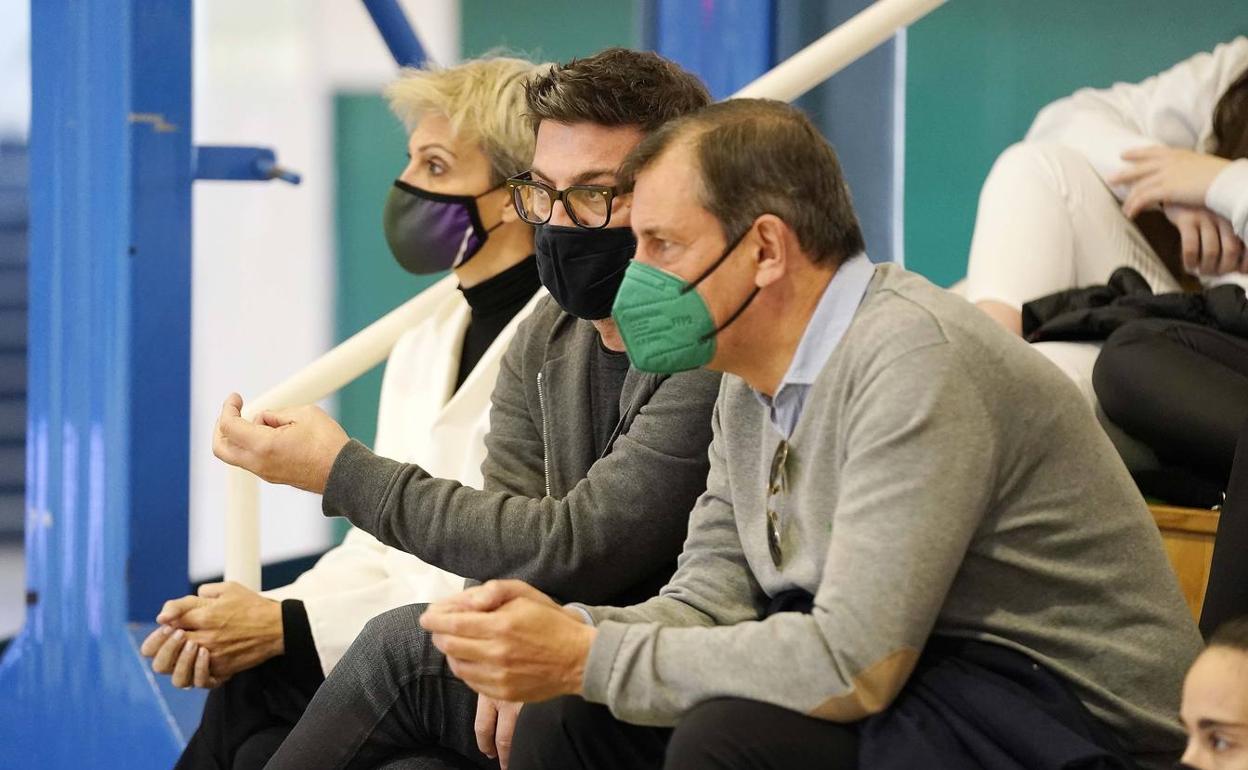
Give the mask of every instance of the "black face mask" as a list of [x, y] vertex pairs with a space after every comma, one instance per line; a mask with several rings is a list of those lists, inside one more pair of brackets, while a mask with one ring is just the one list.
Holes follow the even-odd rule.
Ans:
[[559, 305], [570, 314], [586, 320], [600, 320], [608, 317], [625, 272], [636, 251], [637, 240], [629, 227], [615, 227], [592, 230], [575, 227], [544, 225], [536, 227], [535, 240], [537, 266], [541, 282]]
[[494, 188], [476, 196], [439, 194], [396, 180], [386, 201], [383, 213], [383, 230], [392, 254], [406, 271], [419, 275], [431, 274], [455, 268], [466, 262], [480, 250], [491, 232], [502, 224], [486, 229], [482, 224], [477, 204], [478, 199], [498, 188]]

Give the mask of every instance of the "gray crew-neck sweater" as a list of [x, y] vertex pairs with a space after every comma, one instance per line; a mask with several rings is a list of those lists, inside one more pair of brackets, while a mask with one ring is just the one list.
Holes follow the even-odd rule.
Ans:
[[[707, 492], [696, 503], [677, 573], [657, 598], [630, 608], [587, 608], [600, 630], [586, 668], [584, 695], [631, 723], [672, 726], [693, 705], [720, 695], [755, 699], [834, 721], [854, 721], [887, 708], [908, 677], [932, 633], [987, 640], [1025, 653], [1061, 677], [1143, 766], [1165, 767], [1176, 760], [1184, 741], [1177, 717], [1182, 677], [1201, 645], [1151, 516], [1117, 454], [1071, 382], [1048, 361], [962, 300], [895, 266], [880, 266], [845, 336], [816, 379], [790, 442], [787, 491], [778, 497], [785, 562], [774, 568], [766, 541], [766, 488], [770, 461], [779, 440], [754, 392], [739, 378], [725, 375], [715, 410]], [[766, 597], [793, 587], [815, 594], [813, 614], [784, 613], [760, 620]]]

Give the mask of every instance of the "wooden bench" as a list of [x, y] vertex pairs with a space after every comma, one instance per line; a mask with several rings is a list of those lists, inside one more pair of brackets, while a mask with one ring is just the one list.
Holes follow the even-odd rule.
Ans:
[[1164, 545], [1172, 566], [1178, 577], [1181, 588], [1195, 618], [1199, 619], [1207, 587], [1214, 544], [1219, 518], [1219, 511], [1213, 510], [1184, 508], [1164, 505], [1149, 505], [1150, 509], [1161, 533]]

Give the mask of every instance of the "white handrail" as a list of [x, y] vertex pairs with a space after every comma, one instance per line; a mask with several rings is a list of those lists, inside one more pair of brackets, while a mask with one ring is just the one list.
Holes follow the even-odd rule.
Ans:
[[948, 0], [879, 0], [871, 5], [741, 89], [730, 98], [765, 98], [789, 102], [803, 95], [896, 34], [899, 30], [917, 21]]
[[[879, 0], [736, 93], [732, 98], [756, 97], [792, 101], [890, 38], [895, 33], [943, 4], [947, 0]], [[330, 395], [386, 359], [401, 334], [412, 325], [416, 297], [378, 320], [245, 406], [243, 415], [249, 419], [264, 409], [277, 409], [318, 401]], [[248, 472], [231, 467], [227, 483], [226, 542], [225, 579], [236, 581], [257, 591], [260, 586], [258, 479]]]
[[[415, 323], [421, 314], [418, 305], [424, 298], [418, 295], [324, 354], [280, 384], [245, 404], [242, 415], [249, 421], [262, 411], [316, 402], [334, 393], [385, 360], [401, 335]], [[259, 487], [257, 477], [241, 469], [231, 467], [227, 480], [225, 578], [256, 590], [260, 587], [259, 517], [258, 510]]]
[[225, 532], [226, 541], [224, 579], [236, 582], [255, 591], [259, 591], [261, 586], [260, 530], [259, 519], [259, 479], [248, 471], [232, 466], [227, 469], [227, 486]]

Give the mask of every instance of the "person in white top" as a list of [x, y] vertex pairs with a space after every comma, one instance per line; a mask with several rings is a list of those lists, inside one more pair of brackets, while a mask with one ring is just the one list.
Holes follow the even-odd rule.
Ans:
[[[1132, 220], [1146, 209], [1159, 207], [1182, 237], [1182, 265], [1184, 272], [1204, 279], [1248, 271], [1243, 239], [1248, 232], [1248, 169], [1248, 37], [1239, 37], [1136, 84], [1119, 83], [1105, 90], [1083, 89], [1046, 107], [1038, 114], [1024, 141], [1009, 148], [998, 159], [982, 188], [968, 267], [966, 296], [1005, 327], [1021, 333], [1021, 304], [1060, 290], [1105, 282], [1116, 267], [1134, 266], [1156, 291], [1178, 291], [1181, 284]], [[1159, 179], [1192, 174], [1198, 168], [1207, 189], [1182, 197], [1157, 198]]]
[[[1139, 83], [1118, 83], [1107, 89], [1082, 89], [1041, 109], [1024, 140], [1002, 152], [983, 185], [971, 247], [964, 295], [1004, 327], [1021, 336], [1023, 303], [1061, 290], [1105, 283], [1117, 267], [1135, 268], [1156, 292], [1173, 292], [1224, 281], [1247, 283], [1248, 257], [1243, 243], [1248, 232], [1248, 37], [1239, 37], [1193, 57]], [[1101, 345], [1094, 343], [1047, 342], [1034, 345], [1077, 382], [1131, 468], [1155, 465], [1153, 453], [1112, 426], [1098, 408], [1090, 376]], [[1174, 253], [1167, 253], [1166, 241], [1174, 242]]]
[[[533, 130], [524, 119], [524, 85], [548, 68], [510, 57], [477, 59], [449, 69], [409, 69], [385, 91], [392, 108], [409, 129], [408, 164], [390, 192], [382, 219], [390, 249], [402, 267], [416, 274], [452, 273], [420, 294], [422, 317], [399, 340], [387, 360], [380, 398], [375, 448], [378, 455], [418, 464], [434, 474], [480, 488], [492, 392], [501, 359], [517, 327], [543, 296], [534, 258], [532, 228], [517, 217], [504, 180], [530, 167], [534, 144]], [[369, 619], [399, 606], [438, 599], [463, 589], [464, 580], [352, 528], [345, 539], [292, 584], [260, 595], [234, 583], [205, 584], [197, 595], [168, 601], [157, 619], [161, 626], [141, 645], [156, 672], [170, 674], [176, 686], [214, 687], [201, 724], [178, 767], [260, 767]], [[189, 642], [187, 629], [198, 630], [202, 643]]]

